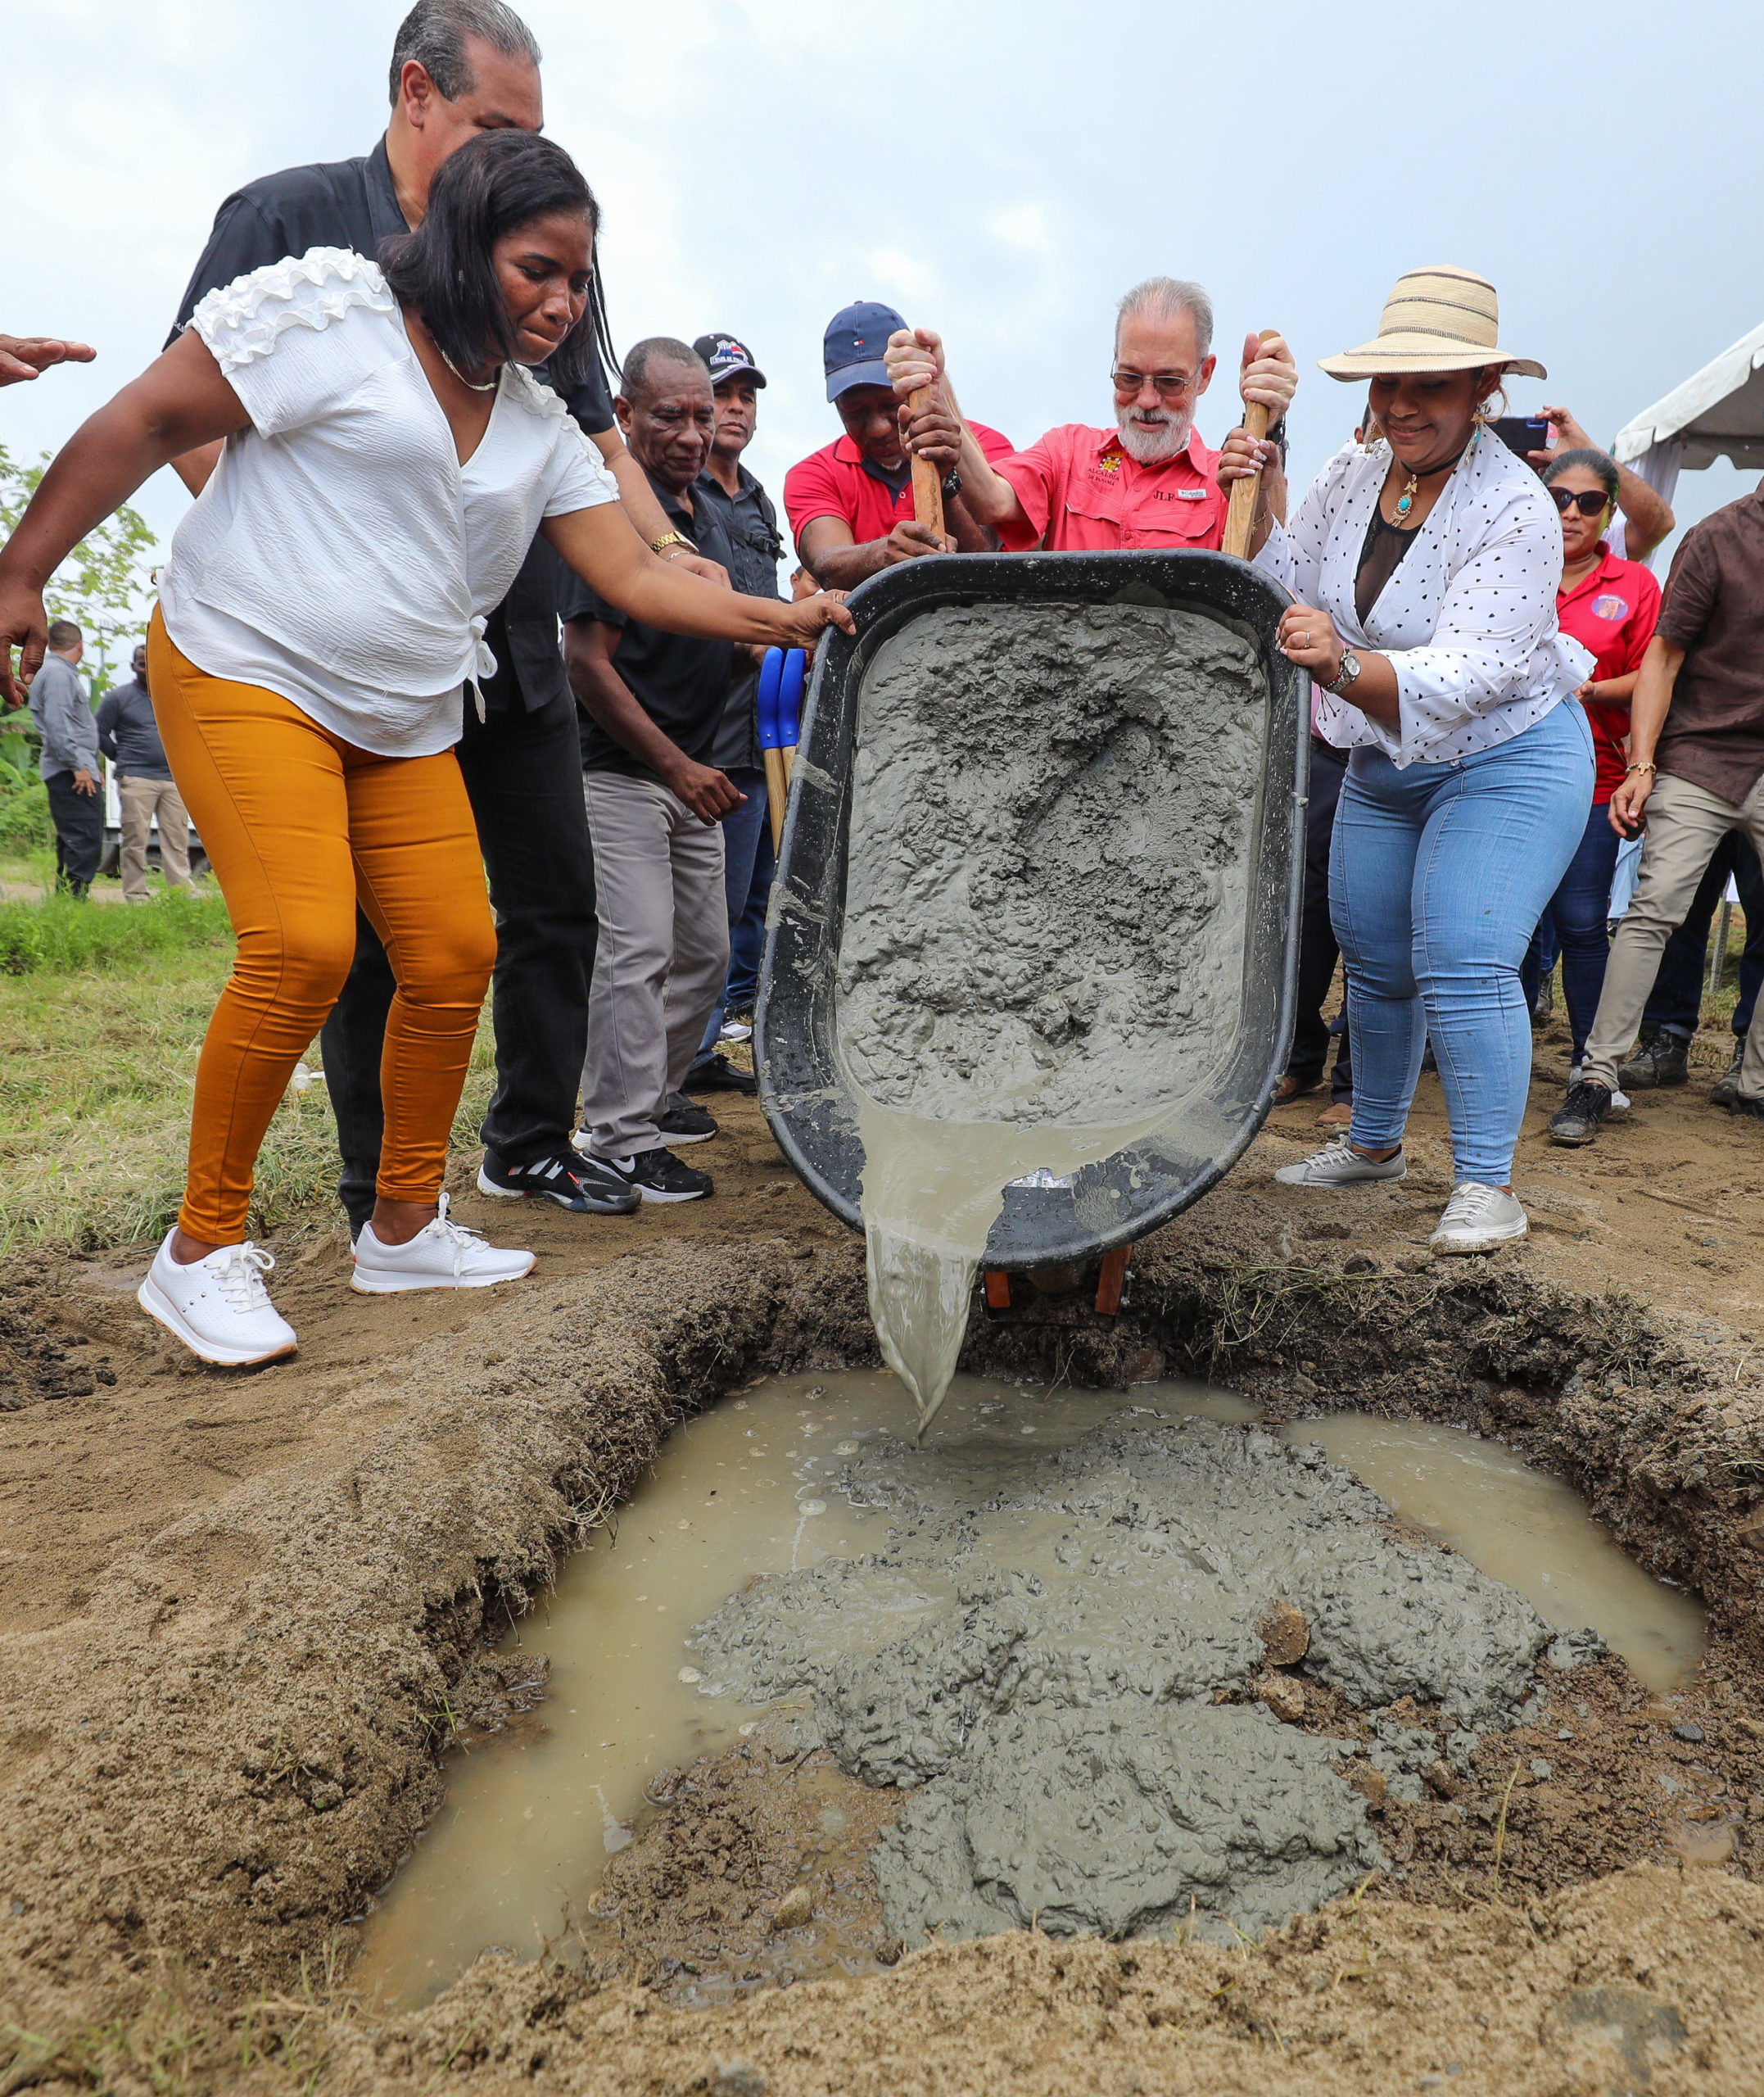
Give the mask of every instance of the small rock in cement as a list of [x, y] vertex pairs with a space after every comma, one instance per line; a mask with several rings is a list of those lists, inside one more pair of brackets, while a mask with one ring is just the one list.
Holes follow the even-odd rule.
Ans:
[[1277, 1601], [1257, 1626], [1263, 1644], [1263, 1658], [1268, 1665], [1278, 1667], [1291, 1666], [1303, 1659], [1309, 1644], [1309, 1627], [1303, 1611], [1285, 1600]]
[[812, 1920], [812, 1898], [808, 1887], [799, 1885], [789, 1890], [779, 1902], [772, 1917], [771, 1927], [775, 1932], [781, 1932], [806, 1926]]
[[[1294, 1449], [1260, 1428], [1142, 1420], [1109, 1423], [1061, 1451], [924, 1449], [879, 1438], [828, 1479], [851, 1501], [889, 1512], [886, 1549], [752, 1583], [694, 1634], [708, 1689], [753, 1701], [808, 1701], [798, 1729], [864, 1782], [917, 1789], [875, 1859], [889, 1930], [916, 1944], [928, 1927], [957, 1936], [1020, 1925], [1118, 1936], [1185, 1926], [1192, 1900], [1203, 1930], [1275, 1922], [1344, 1891], [1380, 1861], [1361, 1794], [1334, 1772], [1355, 1744], [1296, 1732], [1258, 1702], [1237, 1702], [1263, 1666], [1263, 1625], [1283, 1601], [1309, 1625], [1305, 1671], [1376, 1711], [1407, 1696], [1460, 1715], [1446, 1755], [1467, 1761], [1479, 1725], [1508, 1723], [1553, 1631], [1525, 1601], [1446, 1551], [1390, 1536], [1386, 1504], [1311, 1447]], [[1420, 1800], [1419, 1773], [1442, 1757], [1436, 1733], [1380, 1716], [1367, 1755], [1391, 1795]]]
[[1110, 1122], [1182, 1096], [1205, 1076], [1237, 1025], [1267, 685], [1255, 648], [1231, 627], [1198, 613], [1134, 605], [943, 607], [913, 620], [880, 646], [862, 684], [839, 977], [840, 1047], [860, 1087], [881, 1104], [941, 1119]]
[[1671, 1728], [1673, 1736], [1681, 1741], [1691, 1743], [1702, 1743], [1705, 1737], [1703, 1728], [1694, 1723], [1687, 1722], [1676, 1724]]
[[1276, 1675], [1259, 1684], [1257, 1692], [1259, 1700], [1279, 1721], [1296, 1725], [1302, 1721], [1307, 1706], [1303, 1685], [1287, 1676]]

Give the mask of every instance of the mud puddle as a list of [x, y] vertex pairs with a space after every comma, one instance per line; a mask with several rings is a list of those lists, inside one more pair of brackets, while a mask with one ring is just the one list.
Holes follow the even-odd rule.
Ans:
[[1679, 1687], [1693, 1674], [1705, 1651], [1707, 1613], [1693, 1596], [1649, 1574], [1622, 1551], [1567, 1483], [1528, 1465], [1507, 1446], [1459, 1429], [1348, 1412], [1300, 1420], [1280, 1431], [1291, 1444], [1314, 1443], [1382, 1497], [1400, 1520], [1468, 1558], [1478, 1569], [1523, 1595], [1548, 1623], [1563, 1630], [1592, 1625], [1644, 1687], [1661, 1693]]
[[[888, 1515], [829, 1486], [868, 1442], [910, 1433], [914, 1411], [898, 1379], [882, 1372], [800, 1375], [770, 1380], [685, 1424], [672, 1434], [645, 1487], [568, 1563], [546, 1608], [526, 1619], [504, 1642], [544, 1652], [552, 1670], [543, 1710], [449, 1761], [447, 1801], [368, 1918], [353, 1979], [370, 2000], [401, 2007], [430, 1999], [490, 1945], [532, 1956], [589, 1909], [607, 1860], [625, 1847], [655, 1802], [648, 1790], [660, 1772], [738, 1747], [758, 1732], [762, 1713], [731, 1696], [708, 1698], [688, 1634], [757, 1575], [804, 1571], [884, 1547]], [[927, 1438], [926, 1453], [973, 1466], [976, 1479], [1021, 1449], [1058, 1449], [1116, 1416], [1196, 1415], [1234, 1422], [1255, 1419], [1255, 1408], [1229, 1393], [1171, 1381], [1123, 1393], [1044, 1388], [959, 1376]]]

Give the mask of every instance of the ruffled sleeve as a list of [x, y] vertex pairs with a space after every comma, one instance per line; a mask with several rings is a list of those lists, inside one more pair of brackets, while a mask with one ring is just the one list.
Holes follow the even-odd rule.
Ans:
[[384, 361], [394, 340], [387, 331], [397, 327], [397, 305], [377, 265], [350, 250], [316, 247], [303, 255], [268, 265], [207, 294], [196, 307], [189, 324], [209, 349], [261, 436], [275, 436], [316, 418], [343, 391], [351, 391], [369, 368]]
[[523, 408], [545, 425], [550, 441], [542, 516], [549, 518], [619, 500], [618, 485], [592, 441], [585, 435], [561, 396], [536, 380], [524, 367], [513, 364], [507, 368], [507, 380]]

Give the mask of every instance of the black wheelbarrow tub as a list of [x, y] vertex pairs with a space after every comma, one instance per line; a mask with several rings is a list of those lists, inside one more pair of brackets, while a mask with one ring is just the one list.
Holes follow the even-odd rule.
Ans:
[[1242, 1153], [1265, 1119], [1283, 1071], [1292, 1030], [1302, 895], [1309, 736], [1309, 681], [1274, 645], [1287, 593], [1257, 568], [1219, 553], [1121, 552], [936, 556], [887, 568], [852, 594], [858, 636], [827, 633], [812, 680], [770, 908], [753, 1041], [761, 1103], [777, 1145], [812, 1193], [843, 1221], [860, 1230], [864, 1154], [857, 1098], [837, 1048], [837, 962], [843, 931], [854, 751], [865, 671], [882, 643], [914, 619], [948, 605], [1139, 603], [1198, 613], [1223, 623], [1258, 650], [1268, 688], [1258, 804], [1250, 833], [1249, 909], [1234, 1051], [1201, 1090], [1174, 1101], [1147, 1135], [1056, 1185], [1009, 1184], [987, 1241], [983, 1265], [1008, 1271], [1088, 1258], [1138, 1239], [1177, 1216], [1211, 1189]]

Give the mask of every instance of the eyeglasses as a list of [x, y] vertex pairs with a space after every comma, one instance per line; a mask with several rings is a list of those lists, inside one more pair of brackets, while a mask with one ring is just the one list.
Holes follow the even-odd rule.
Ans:
[[1559, 513], [1565, 515], [1572, 506], [1576, 508], [1583, 517], [1592, 518], [1600, 514], [1609, 504], [1610, 498], [1602, 491], [1572, 491], [1553, 485], [1548, 491]]
[[1135, 397], [1149, 381], [1161, 399], [1178, 399], [1190, 392], [1194, 383], [1193, 375], [1178, 372], [1168, 372], [1145, 374], [1125, 368], [1115, 369], [1110, 375], [1116, 395], [1124, 399]]

